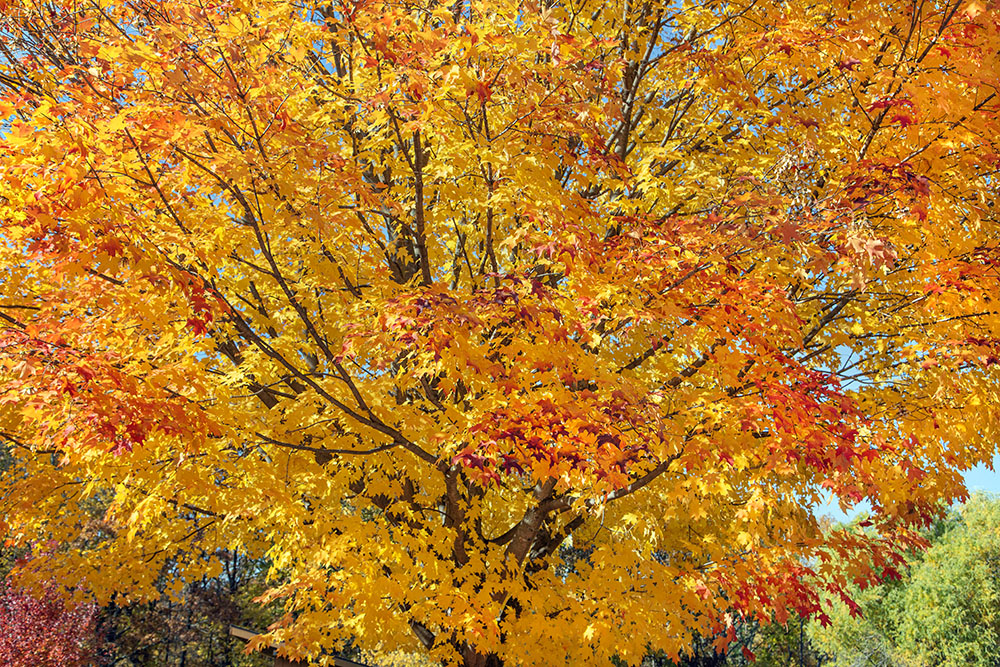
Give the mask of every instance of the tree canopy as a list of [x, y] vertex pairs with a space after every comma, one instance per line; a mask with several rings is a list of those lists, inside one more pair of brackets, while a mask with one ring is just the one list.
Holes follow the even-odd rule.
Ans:
[[[940, 504], [965, 496], [961, 470], [992, 459], [997, 438], [996, 383], [1000, 359], [1000, 230], [995, 204], [1000, 156], [1000, 7], [984, 0], [693, 0], [523, 0], [253, 0], [0, 0], [0, 431], [12, 462], [0, 481], [0, 503], [9, 540], [60, 545], [22, 568], [21, 577], [79, 581], [101, 600], [147, 600], [165, 570], [177, 585], [221, 571], [219, 552], [269, 558], [274, 579], [266, 600], [282, 600], [288, 613], [269, 638], [290, 654], [314, 658], [350, 639], [365, 649], [422, 649], [435, 659], [472, 665], [637, 662], [650, 646], [676, 656], [696, 636], [726, 638], [738, 616], [763, 620], [821, 613], [821, 598], [847, 596], [848, 581], [890, 574]], [[815, 511], [826, 496], [874, 507], [870, 530], [822, 532]], [[830, 564], [833, 555], [854, 565], [846, 575]]]

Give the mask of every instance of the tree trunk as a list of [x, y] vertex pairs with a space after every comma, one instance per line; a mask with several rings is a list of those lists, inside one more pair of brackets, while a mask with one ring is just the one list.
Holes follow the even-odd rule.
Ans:
[[486, 654], [480, 653], [471, 647], [466, 646], [461, 652], [463, 657], [463, 667], [503, 667], [503, 663], [501, 659], [494, 654]]

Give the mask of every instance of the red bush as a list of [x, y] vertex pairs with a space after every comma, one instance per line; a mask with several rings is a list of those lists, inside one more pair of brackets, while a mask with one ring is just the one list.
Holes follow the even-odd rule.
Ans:
[[65, 602], [52, 586], [40, 597], [13, 586], [7, 581], [0, 581], [0, 665], [7, 667], [82, 667], [96, 663], [96, 607], [91, 604], [72, 605]]

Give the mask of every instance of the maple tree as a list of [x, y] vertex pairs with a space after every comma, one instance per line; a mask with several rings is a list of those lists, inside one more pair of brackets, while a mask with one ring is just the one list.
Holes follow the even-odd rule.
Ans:
[[[349, 639], [367, 650], [423, 650], [434, 659], [477, 665], [638, 661], [650, 645], [675, 656], [698, 635], [725, 645], [738, 617], [766, 620], [820, 614], [823, 596], [847, 597], [847, 582], [890, 574], [942, 501], [964, 497], [961, 470], [993, 458], [1000, 343], [997, 213], [999, 8], [986, 0], [820, 0], [476, 1], [2, 0], [0, 7], [0, 238], [0, 430], [14, 460], [0, 483], [7, 534], [14, 541], [55, 540], [63, 549], [19, 572], [22, 578], [73, 577], [104, 600], [150, 600], [168, 562], [177, 585], [220, 572], [219, 558], [183, 558], [190, 548], [270, 558], [275, 579], [265, 600], [283, 600], [288, 613], [267, 639], [292, 656], [320, 657]], [[874, 507], [870, 530], [822, 532], [815, 511], [826, 495]], [[833, 556], [856, 565], [847, 575], [829, 564]]]

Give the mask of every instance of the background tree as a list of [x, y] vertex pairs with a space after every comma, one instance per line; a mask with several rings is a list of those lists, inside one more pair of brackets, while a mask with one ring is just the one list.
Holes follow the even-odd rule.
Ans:
[[909, 653], [918, 657], [923, 664], [949, 667], [960, 665], [996, 665], [1000, 651], [1000, 614], [997, 609], [1000, 598], [1000, 499], [978, 496], [961, 508], [959, 519], [938, 538], [911, 573], [903, 601], [905, 605], [899, 628], [899, 644]]
[[66, 600], [64, 593], [52, 586], [36, 593], [19, 589], [3, 578], [0, 582], [0, 662], [11, 667], [88, 667], [95, 663], [99, 646], [96, 628], [96, 607], [92, 604], [75, 604]]
[[733, 638], [725, 634], [711, 638], [697, 637], [679, 658], [672, 659], [662, 651], [655, 651], [643, 658], [642, 667], [818, 667], [826, 659], [826, 655], [815, 647], [806, 631], [806, 619], [800, 617], [783, 623], [763, 623], [742, 619], [734, 622], [735, 629]]
[[[1, 0], [0, 5], [0, 171], [0, 426], [15, 455], [0, 496], [11, 540], [52, 539], [65, 547], [19, 572], [26, 580], [72, 577], [107, 601], [153, 602], [164, 572], [180, 582], [219, 576], [221, 560], [185, 557], [193, 551], [269, 559], [277, 579], [264, 600], [281, 601], [288, 613], [269, 639], [291, 654], [315, 657], [352, 638], [365, 648], [406, 648], [465, 665], [590, 663], [618, 656], [633, 664], [653, 645], [676, 657], [697, 637], [730, 636], [735, 617], [782, 621], [820, 611], [820, 599], [892, 570], [943, 501], [964, 497], [960, 470], [993, 457], [996, 430], [998, 225], [996, 213], [998, 9], [980, 0], [667, 2], [352, 0], [332, 2]], [[846, 505], [867, 499], [875, 510], [872, 530], [822, 533], [813, 510], [828, 490]], [[108, 498], [101, 539], [81, 540], [94, 494]], [[570, 542], [588, 555], [562, 577], [560, 547]], [[847, 575], [831, 565], [831, 554], [852, 565]]]
[[[164, 569], [157, 584], [160, 597], [143, 603], [129, 604], [124, 599], [100, 609], [99, 624], [104, 649], [97, 664], [112, 667], [145, 666], [154, 667], [261, 667], [273, 663], [273, 658], [259, 654], [245, 655], [245, 643], [229, 635], [230, 624], [257, 630], [265, 628], [280, 616], [281, 609], [254, 604], [254, 598], [265, 591], [266, 562], [254, 562], [235, 554], [212, 554], [222, 562], [223, 570], [215, 577], [186, 582], [174, 576], [172, 565]], [[206, 554], [187, 553], [178, 556], [183, 559], [206, 558]]]
[[[808, 619], [801, 617], [790, 619], [784, 624], [762, 624], [747, 643], [754, 660], [747, 660], [748, 656], [741, 653], [735, 655], [744, 659], [740, 661], [730, 660], [729, 664], [749, 667], [753, 665], [757, 667], [820, 667], [826, 661], [826, 654], [819, 650], [811, 640], [807, 631]], [[730, 650], [730, 657], [735, 653]]]
[[861, 606], [863, 617], [852, 618], [845, 607], [838, 605], [831, 614], [832, 623], [828, 628], [812, 627], [814, 641], [836, 658], [836, 665], [872, 664], [929, 666], [934, 665], [995, 665], [1000, 647], [1000, 617], [996, 612], [1000, 583], [1000, 500], [992, 496], [978, 495], [935, 526], [929, 535], [931, 546], [924, 554], [914, 554], [902, 580], [872, 587], [853, 596]]

